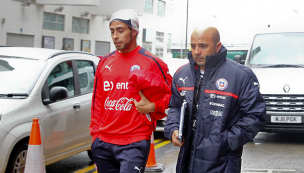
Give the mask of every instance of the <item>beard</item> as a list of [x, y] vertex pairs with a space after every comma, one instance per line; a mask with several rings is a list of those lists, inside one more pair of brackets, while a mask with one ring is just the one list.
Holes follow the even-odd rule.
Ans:
[[130, 33], [130, 41], [123, 44], [120, 46], [116, 46], [115, 44], [116, 49], [120, 51], [126, 49], [128, 46], [129, 48], [129, 46], [131, 43], [133, 39], [132, 37], [132, 33]]
[[125, 43], [120, 46], [115, 46], [117, 50], [121, 51], [122, 50], [126, 49], [130, 44], [132, 40], [128, 41], [130, 42]]

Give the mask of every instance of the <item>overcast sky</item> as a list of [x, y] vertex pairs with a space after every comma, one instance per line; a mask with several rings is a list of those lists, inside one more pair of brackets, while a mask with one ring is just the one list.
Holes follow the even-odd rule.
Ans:
[[[217, 27], [220, 33], [222, 43], [244, 44], [250, 44], [255, 34], [260, 32], [275, 31], [281, 31], [279, 30], [287, 31], [287, 27], [304, 32], [304, 0], [189, 0], [188, 27], [188, 43], [192, 32], [197, 26], [213, 26]], [[172, 32], [173, 36], [172, 43], [181, 43], [181, 34], [185, 39], [186, 28], [186, 14], [187, 0], [174, 0], [174, 25], [178, 28]], [[183, 43], [184, 45], [185, 40], [184, 38]]]

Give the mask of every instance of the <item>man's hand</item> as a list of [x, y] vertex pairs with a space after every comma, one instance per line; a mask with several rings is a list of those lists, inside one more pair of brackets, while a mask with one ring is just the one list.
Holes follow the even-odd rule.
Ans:
[[184, 143], [185, 139], [183, 137], [183, 142], [181, 143], [178, 139], [178, 135], [179, 131], [177, 130], [175, 130], [172, 134], [171, 140], [172, 140], [174, 146], [182, 146]]
[[144, 95], [140, 90], [139, 94], [141, 97], [141, 99], [138, 103], [135, 99], [134, 102], [135, 106], [137, 111], [141, 114], [145, 114], [147, 113], [154, 112], [155, 110], [155, 103], [150, 102]]

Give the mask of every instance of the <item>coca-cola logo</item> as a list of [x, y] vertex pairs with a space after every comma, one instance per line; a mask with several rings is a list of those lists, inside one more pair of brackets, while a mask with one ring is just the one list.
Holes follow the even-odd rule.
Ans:
[[108, 96], [106, 100], [105, 101], [105, 105], [104, 103], [105, 110], [114, 110], [125, 111], [129, 111], [131, 110], [133, 105], [132, 103], [134, 100], [134, 98], [131, 98], [129, 99], [125, 97], [123, 97], [117, 100], [110, 100]]

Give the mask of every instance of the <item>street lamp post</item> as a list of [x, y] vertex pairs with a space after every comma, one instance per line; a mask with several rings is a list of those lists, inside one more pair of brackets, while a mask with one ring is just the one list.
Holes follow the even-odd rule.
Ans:
[[186, 22], [186, 33], [185, 46], [185, 52], [186, 50], [185, 55], [185, 59], [187, 56], [187, 36], [188, 22], [188, 8], [189, 0], [187, 0], [187, 9]]

